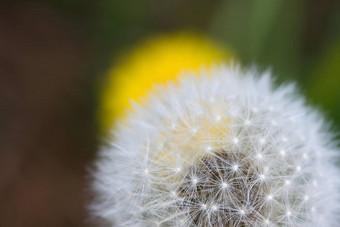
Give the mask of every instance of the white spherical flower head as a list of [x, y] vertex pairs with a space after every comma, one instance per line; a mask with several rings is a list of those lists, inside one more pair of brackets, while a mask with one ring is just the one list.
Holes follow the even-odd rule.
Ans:
[[199, 76], [184, 75], [178, 83], [159, 88], [140, 106], [136, 105], [134, 109], [116, 130], [110, 144], [101, 151], [94, 176], [95, 180], [93, 184], [97, 198], [91, 207], [94, 213], [114, 226], [243, 226], [337, 226], [339, 222], [339, 176], [337, 168], [333, 162], [337, 153], [336, 146], [319, 113], [305, 106], [304, 100], [297, 95], [293, 85], [285, 85], [274, 89], [270, 73], [259, 75], [255, 70], [242, 71], [241, 69], [221, 66]]

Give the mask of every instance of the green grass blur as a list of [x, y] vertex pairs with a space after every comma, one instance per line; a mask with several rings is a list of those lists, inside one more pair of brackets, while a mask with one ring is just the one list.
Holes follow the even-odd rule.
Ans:
[[39, 3], [50, 6], [57, 12], [73, 20], [82, 25], [94, 49], [95, 56], [91, 61], [96, 78], [100, 77], [114, 59], [119, 57], [120, 53], [132, 46], [142, 38], [164, 32], [183, 30], [191, 30], [200, 32], [214, 38], [220, 42], [231, 46], [235, 49], [244, 65], [256, 65], [261, 69], [270, 68], [278, 76], [280, 81], [293, 81], [297, 82], [303, 93], [307, 94], [307, 99], [326, 113], [334, 124], [334, 128], [340, 129], [340, 69], [339, 65], [340, 61], [339, 51], [340, 41], [339, 35], [340, 31], [340, 4], [333, 0], [319, 0], [315, 1], [301, 0], [208, 0], [128, 0], [104, 0], [92, 1], [70, 0], [44, 0]]

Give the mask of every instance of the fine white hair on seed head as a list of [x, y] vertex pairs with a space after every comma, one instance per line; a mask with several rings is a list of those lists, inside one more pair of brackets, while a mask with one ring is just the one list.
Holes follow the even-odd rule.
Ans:
[[134, 110], [116, 127], [108, 145], [102, 148], [93, 174], [96, 199], [91, 206], [92, 213], [114, 226], [259, 226], [335, 226], [339, 225], [340, 209], [339, 192], [340, 182], [338, 170], [334, 163], [338, 151], [332, 136], [320, 113], [306, 106], [303, 99], [296, 93], [293, 85], [285, 85], [274, 88], [270, 72], [260, 73], [253, 69], [243, 70], [238, 67], [221, 66], [209, 70], [201, 75], [182, 75], [178, 83], [158, 88], [145, 99], [141, 105], [134, 105]]

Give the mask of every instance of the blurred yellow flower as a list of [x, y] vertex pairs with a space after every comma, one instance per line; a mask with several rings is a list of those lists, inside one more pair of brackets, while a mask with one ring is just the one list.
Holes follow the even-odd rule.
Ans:
[[176, 79], [176, 76], [184, 70], [198, 71], [204, 66], [208, 67], [215, 63], [219, 63], [229, 61], [234, 57], [231, 51], [224, 47], [219, 46], [211, 41], [199, 35], [191, 33], [175, 33], [177, 34], [158, 36], [147, 40], [142, 43], [125, 56], [110, 69], [101, 94], [101, 101], [98, 116], [101, 129], [105, 131], [112, 125], [114, 119], [118, 117], [123, 117], [126, 109], [130, 106], [129, 101], [131, 99], [138, 103], [141, 97], [145, 96], [149, 90], [151, 90], [154, 84], [165, 83], [170, 80]]

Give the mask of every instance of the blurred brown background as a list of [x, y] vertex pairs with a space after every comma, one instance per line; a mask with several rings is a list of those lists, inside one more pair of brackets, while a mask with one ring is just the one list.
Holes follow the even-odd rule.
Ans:
[[85, 226], [86, 215], [84, 210], [85, 168], [93, 156], [95, 145], [93, 120], [87, 104], [91, 98], [89, 93], [91, 76], [89, 66], [85, 62], [89, 62], [89, 44], [80, 27], [72, 21], [61, 17], [46, 6], [9, 5], [1, 9], [0, 18], [0, 73], [1, 77], [0, 88], [1, 97], [0, 134], [0, 226]]
[[263, 67], [271, 66], [281, 80], [291, 79], [296, 80], [311, 101], [323, 108], [333, 122], [334, 128], [340, 128], [340, 101], [339, 38], [339, 4], [334, 0], [314, 1], [290, 0], [264, 1], [180, 0], [133, 0], [129, 1], [115, 0], [82, 1], [78, 0], [37, 1], [9, 1], [0, 3], [0, 226], [8, 227], [35, 226], [91, 226], [85, 207], [86, 202], [90, 197], [86, 190], [87, 180], [86, 173], [94, 158], [98, 142], [95, 112], [99, 97], [97, 97], [98, 85], [112, 59], [118, 58], [121, 51], [137, 42], [140, 38], [161, 32], [187, 29], [204, 33], [230, 45], [235, 49], [245, 65], [255, 63]]

